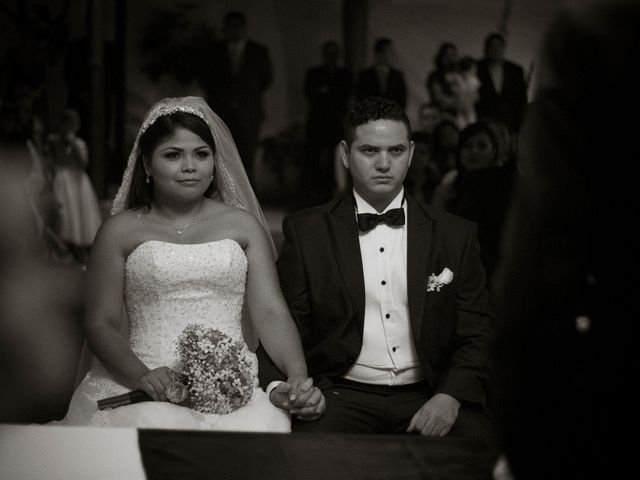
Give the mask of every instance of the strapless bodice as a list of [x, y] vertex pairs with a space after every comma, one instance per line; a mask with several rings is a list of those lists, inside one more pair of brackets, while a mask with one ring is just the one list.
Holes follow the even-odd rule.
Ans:
[[241, 247], [235, 240], [226, 239], [212, 242], [197, 244], [176, 244], [153, 240], [144, 242], [134, 249], [125, 262], [125, 299], [130, 329], [130, 339], [133, 350], [146, 365], [151, 368], [165, 365], [173, 368], [177, 367], [176, 341], [183, 329], [190, 323], [203, 323], [228, 335], [235, 340], [243, 341], [241, 319], [247, 272], [247, 260]]

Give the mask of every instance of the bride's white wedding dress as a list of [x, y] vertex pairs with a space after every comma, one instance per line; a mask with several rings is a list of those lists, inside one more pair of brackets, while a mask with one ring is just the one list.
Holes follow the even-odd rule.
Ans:
[[[127, 257], [125, 268], [125, 300], [130, 326], [130, 341], [133, 350], [149, 368], [167, 366], [177, 370], [179, 360], [176, 350], [176, 340], [186, 325], [201, 322], [243, 342], [241, 319], [247, 270], [247, 260], [241, 246], [231, 238], [202, 244], [176, 244], [153, 240], [142, 243]], [[101, 366], [91, 369], [73, 395], [67, 415], [60, 423], [70, 425], [113, 426], [121, 427], [212, 430], [290, 432], [290, 415], [273, 406], [258, 384], [256, 355], [247, 349], [254, 379], [254, 391], [250, 403], [226, 415], [206, 414], [166, 402], [145, 402], [101, 411], [97, 409], [97, 400], [127, 392], [128, 388], [118, 382]]]

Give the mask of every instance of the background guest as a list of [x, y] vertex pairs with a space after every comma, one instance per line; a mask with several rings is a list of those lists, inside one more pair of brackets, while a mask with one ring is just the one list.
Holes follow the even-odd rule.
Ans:
[[441, 180], [442, 175], [436, 163], [432, 158], [430, 149], [429, 136], [425, 133], [421, 131], [412, 132], [411, 138], [414, 143], [414, 153], [404, 183], [406, 191], [411, 194], [417, 199], [425, 203], [430, 203], [431, 196], [435, 188]]
[[359, 101], [371, 96], [386, 98], [395, 102], [404, 109], [406, 107], [407, 97], [406, 85], [403, 73], [392, 66], [394, 61], [395, 54], [391, 39], [384, 37], [376, 40], [374, 47], [374, 65], [367, 69], [361, 71], [358, 77], [356, 88], [356, 100]]
[[450, 42], [444, 42], [439, 46], [438, 51], [434, 59], [435, 68], [428, 76], [425, 84], [427, 93], [432, 101], [440, 110], [444, 118], [448, 119], [455, 122], [458, 112], [456, 98], [451, 86], [451, 79], [448, 75], [457, 70], [458, 64], [458, 50], [455, 44]]
[[326, 202], [334, 192], [336, 187], [334, 176], [334, 155], [336, 147], [343, 135], [343, 122], [352, 86], [352, 77], [350, 71], [339, 64], [340, 54], [339, 45], [334, 41], [327, 41], [322, 48], [322, 64], [311, 68], [305, 74], [304, 90], [308, 105], [305, 135], [306, 147], [306, 156], [303, 160], [301, 184], [301, 191], [304, 201], [299, 203], [300, 208]]
[[247, 21], [243, 12], [231, 11], [225, 15], [223, 26], [224, 39], [213, 44], [209, 50], [208, 58], [202, 60], [203, 69], [200, 74], [200, 83], [206, 94], [207, 100], [212, 109], [221, 116], [231, 131], [249, 178], [251, 179], [255, 153], [257, 147], [261, 125], [264, 119], [263, 94], [272, 82], [272, 68], [268, 48], [247, 38]]
[[527, 88], [522, 67], [504, 58], [506, 43], [505, 37], [497, 33], [492, 33], [485, 39], [484, 53], [485, 57], [478, 62], [477, 74], [480, 81], [479, 98], [476, 108], [478, 118], [493, 117], [503, 122], [511, 132], [517, 133], [520, 129], [522, 123], [527, 102]]
[[475, 110], [475, 105], [479, 97], [478, 91], [480, 84], [476, 71], [476, 64], [474, 59], [469, 56], [464, 56], [459, 63], [457, 72], [451, 72], [448, 76], [450, 80], [451, 89], [456, 103], [456, 124], [461, 129], [470, 124], [475, 122], [477, 118]]
[[485, 123], [477, 122], [467, 127], [460, 133], [456, 156], [456, 167], [448, 171], [434, 191], [432, 198], [433, 205], [452, 212], [456, 211], [461, 194], [465, 187], [465, 177], [468, 172], [496, 166], [497, 162], [498, 145], [493, 133]]
[[447, 120], [442, 120], [434, 129], [431, 146], [433, 159], [436, 163], [441, 174], [444, 175], [457, 167], [457, 159], [460, 131], [454, 122]]
[[53, 182], [54, 193], [60, 206], [60, 219], [57, 230], [58, 236], [74, 250], [81, 263], [86, 264], [88, 251], [102, 222], [102, 215], [97, 197], [86, 171], [89, 161], [87, 145], [84, 140], [76, 135], [80, 127], [80, 118], [78, 112], [73, 109], [66, 109], [61, 116], [57, 133], [50, 134], [47, 140], [48, 149], [53, 161], [55, 172]]
[[417, 122], [417, 126], [416, 131], [421, 131], [427, 134], [431, 138], [434, 132], [435, 128], [440, 122], [442, 118], [440, 110], [433, 102], [424, 102], [418, 107]]

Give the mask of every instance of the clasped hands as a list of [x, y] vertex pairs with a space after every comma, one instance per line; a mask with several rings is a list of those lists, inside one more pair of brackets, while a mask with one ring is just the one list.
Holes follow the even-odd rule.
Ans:
[[270, 392], [269, 397], [272, 404], [281, 409], [286, 410], [293, 416], [305, 421], [312, 421], [317, 419], [324, 413], [325, 407], [325, 399], [321, 390], [313, 385], [313, 378], [295, 377], [291, 377], [285, 382], [281, 382]]

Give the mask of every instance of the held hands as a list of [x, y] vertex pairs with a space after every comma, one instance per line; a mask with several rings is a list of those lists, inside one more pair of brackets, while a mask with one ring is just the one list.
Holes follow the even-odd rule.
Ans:
[[176, 372], [168, 367], [164, 366], [153, 369], [148, 372], [136, 381], [134, 387], [145, 392], [155, 401], [167, 401], [166, 390], [179, 376]]
[[277, 407], [288, 411], [293, 415], [304, 421], [313, 421], [320, 417], [324, 411], [325, 407], [325, 401], [324, 396], [318, 388], [313, 386], [312, 378], [290, 377], [287, 382], [282, 382], [270, 392], [270, 401]]
[[416, 432], [426, 436], [444, 436], [448, 434], [457, 418], [460, 406], [459, 401], [450, 395], [443, 393], [436, 394], [424, 404], [412, 418], [409, 426], [406, 432]]

